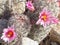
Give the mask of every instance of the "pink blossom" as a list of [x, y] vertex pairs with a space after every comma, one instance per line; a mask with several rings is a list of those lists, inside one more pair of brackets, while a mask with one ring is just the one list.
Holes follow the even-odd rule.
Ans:
[[35, 9], [31, 1], [27, 1], [29, 2], [26, 2], [26, 6], [30, 11], [34, 11]]
[[58, 19], [56, 17], [52, 16], [52, 15], [51, 11], [50, 11], [45, 8], [44, 8], [40, 14], [39, 13], [39, 18], [37, 22], [36, 23], [36, 24], [40, 24], [44, 26], [45, 27], [48, 25], [53, 24], [57, 24], [58, 23]]
[[6, 42], [8, 42], [8, 43], [12, 41], [16, 38], [16, 34], [13, 27], [10, 27], [3, 29], [3, 31], [1, 39], [2, 39]]

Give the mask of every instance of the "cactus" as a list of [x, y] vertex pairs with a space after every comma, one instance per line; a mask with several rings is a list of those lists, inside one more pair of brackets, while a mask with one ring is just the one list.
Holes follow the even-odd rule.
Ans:
[[[57, 5], [57, 1], [53, 0], [49, 1], [51, 0], [31, 0], [29, 1], [32, 1], [33, 7], [35, 8], [34, 11], [31, 11], [27, 9], [25, 3], [26, 5], [26, 0], [7, 0], [5, 1], [4, 2], [5, 5], [2, 5], [1, 4], [1, 9], [2, 8], [5, 10], [0, 9], [0, 13], [1, 11], [0, 15], [1, 14], [4, 16], [0, 17], [8, 20], [8, 26], [14, 25], [15, 30], [18, 35], [17, 34], [17, 38], [10, 43], [5, 43], [4, 41], [4, 45], [8, 45], [6, 44], [11, 45], [22, 45], [22, 38], [25, 37], [31, 38], [33, 40], [39, 42], [37, 43], [41, 43], [41, 42], [50, 32], [53, 27], [50, 27], [55, 25], [50, 25], [44, 28], [42, 25], [36, 25], [36, 23], [38, 19], [39, 14], [42, 10], [43, 8], [47, 8], [46, 9], [51, 11], [53, 13], [51, 13], [54, 17], [58, 17], [58, 13], [60, 10], [60, 9]], [[0, 3], [3, 4], [3, 1], [2, 3], [3, 0], [1, 1], [1, 0], [0, 1], [2, 2]], [[5, 12], [6, 9], [7, 12]], [[27, 0], [28, 2], [29, 0]], [[12, 10], [12, 11], [11, 12], [11, 10]], [[9, 11], [9, 12], [8, 13], [8, 11]], [[6, 16], [6, 14], [7, 14], [7, 15]], [[11, 15], [11, 16], [10, 17], [10, 15]], [[8, 17], [8, 18], [7, 19], [7, 17]], [[57, 27], [56, 26], [56, 28], [57, 28]], [[54, 29], [55, 29], [55, 28], [54, 27]]]
[[[42, 10], [44, 7], [45, 7], [52, 12], [52, 15], [56, 17], [58, 16], [59, 8], [57, 5], [55, 0], [52, 0], [52, 1], [48, 3], [47, 0], [41, 0], [43, 1], [39, 0], [33, 0], [34, 8], [35, 6], [35, 10], [36, 11], [32, 12], [28, 10], [24, 13], [29, 17], [31, 21], [34, 20], [36, 22], [38, 19], [39, 14]], [[41, 27], [43, 26], [36, 26], [34, 22], [33, 21], [34, 25], [33, 23], [32, 28], [28, 36], [30, 38], [38, 42], [39, 43], [48, 35], [52, 28], [51, 29], [51, 25], [46, 27], [46, 28]]]
[[21, 15], [13, 15], [9, 20], [8, 26], [9, 25], [14, 25], [15, 29], [16, 29], [17, 33], [21, 33], [23, 37], [24, 36], [28, 36], [27, 35], [30, 31], [31, 25], [28, 17], [23, 14], [19, 14]]

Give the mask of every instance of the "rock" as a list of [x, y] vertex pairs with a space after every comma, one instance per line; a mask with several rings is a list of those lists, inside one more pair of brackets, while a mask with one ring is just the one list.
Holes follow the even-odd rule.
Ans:
[[23, 37], [22, 40], [22, 45], [38, 45], [38, 42], [26, 37]]
[[9, 26], [14, 25], [15, 28], [17, 33], [20, 34], [21, 32], [22, 36], [27, 36], [30, 31], [31, 27], [30, 21], [28, 17], [26, 15], [22, 14], [18, 15], [18, 14], [14, 15], [9, 19], [8, 25], [11, 25]]
[[60, 23], [52, 26], [51, 25], [52, 29], [50, 33], [50, 39], [59, 43], [60, 43]]

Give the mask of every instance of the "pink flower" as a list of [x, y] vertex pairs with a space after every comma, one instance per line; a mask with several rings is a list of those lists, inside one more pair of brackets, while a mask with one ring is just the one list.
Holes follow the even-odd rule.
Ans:
[[26, 2], [26, 4], [27, 8], [31, 11], [34, 11], [35, 9], [31, 1], [30, 1]]
[[49, 10], [48, 11], [45, 7], [39, 15], [39, 18], [37, 22], [36, 23], [36, 24], [40, 24], [44, 26], [45, 27], [48, 25], [53, 24], [57, 24], [58, 23], [58, 19], [50, 14], [52, 14]]
[[13, 27], [7, 27], [9, 28], [5, 28], [3, 31], [1, 39], [2, 39], [6, 42], [8, 42], [8, 43], [12, 41], [16, 38], [16, 34]]

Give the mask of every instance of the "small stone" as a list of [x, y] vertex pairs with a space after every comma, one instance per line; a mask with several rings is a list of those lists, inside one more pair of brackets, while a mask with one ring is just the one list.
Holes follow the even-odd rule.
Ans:
[[22, 45], [38, 45], [38, 42], [26, 37], [23, 37], [22, 40]]

